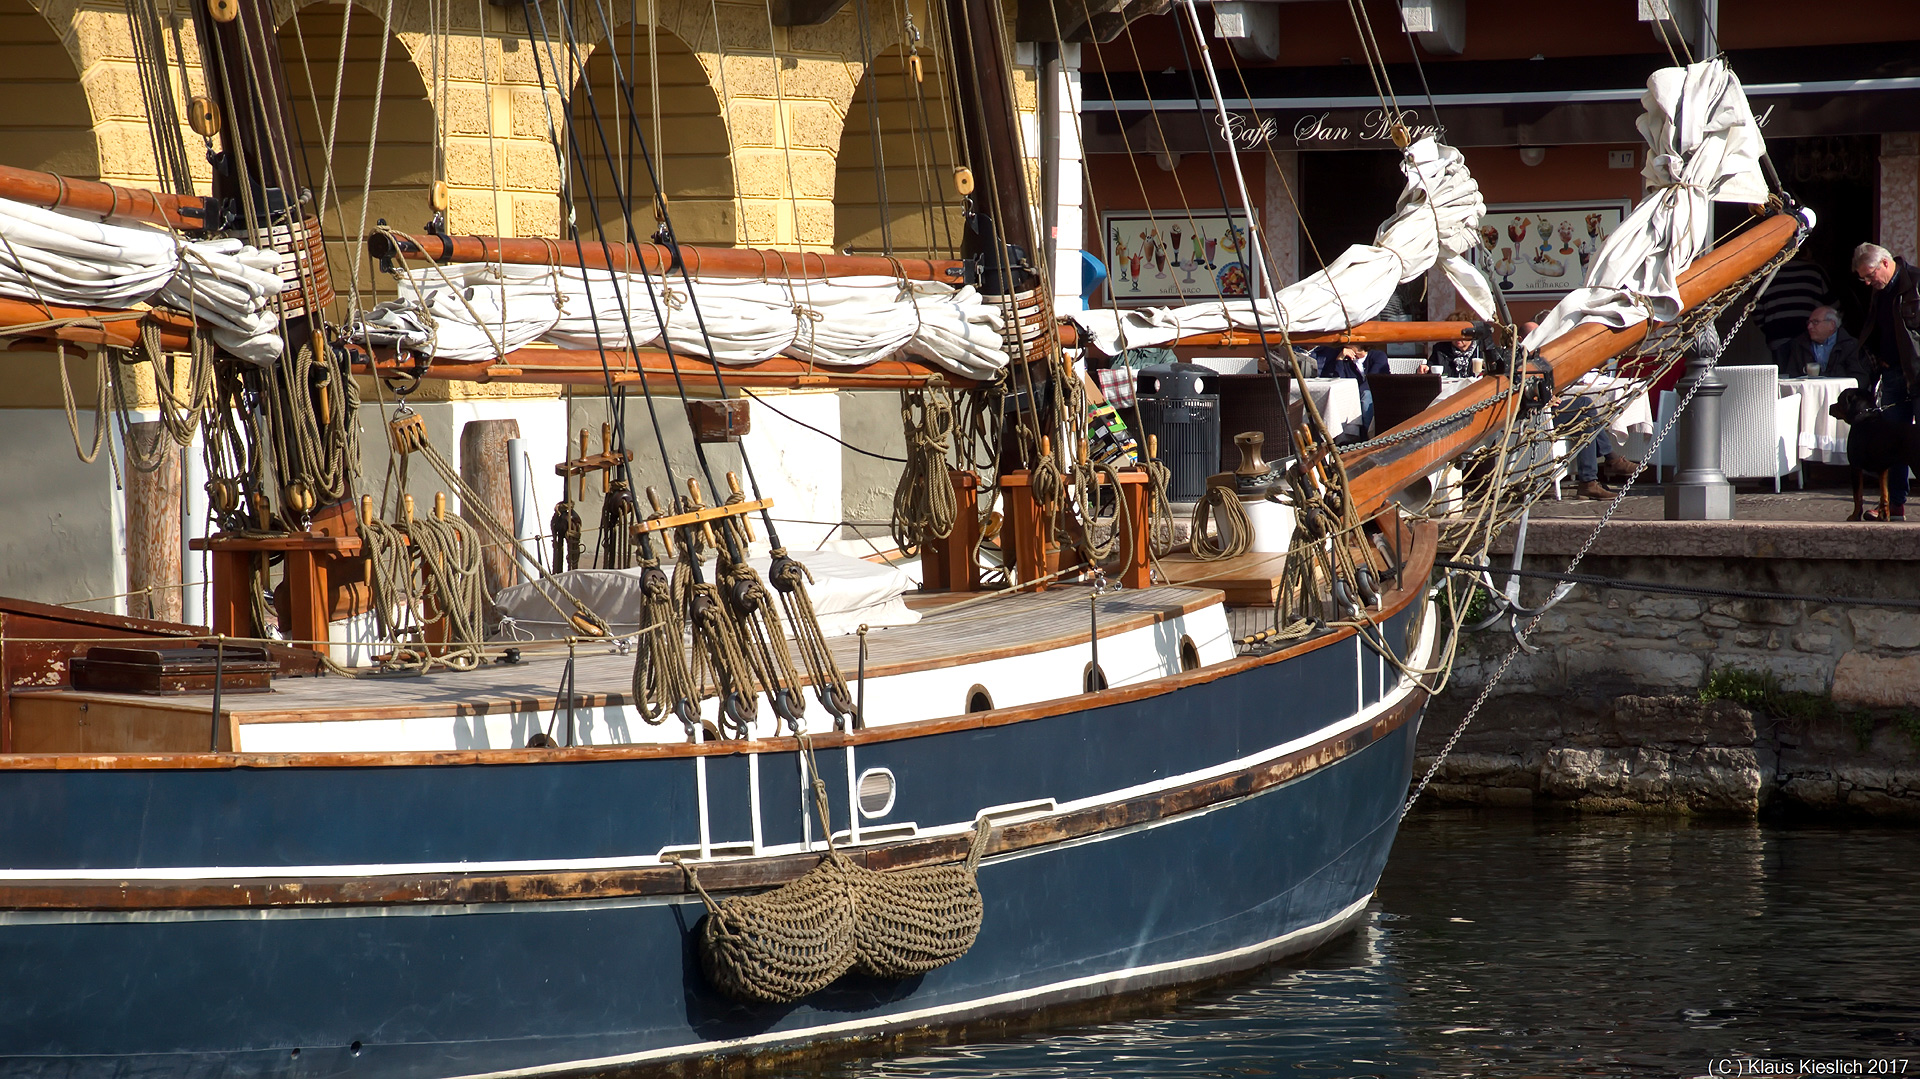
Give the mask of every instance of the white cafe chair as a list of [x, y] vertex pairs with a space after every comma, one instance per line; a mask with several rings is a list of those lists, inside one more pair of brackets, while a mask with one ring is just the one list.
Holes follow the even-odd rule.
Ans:
[[1419, 374], [1419, 367], [1427, 362], [1426, 357], [1396, 357], [1388, 356], [1388, 363], [1393, 374]]
[[[1797, 394], [1779, 395], [1778, 368], [1771, 365], [1719, 366], [1716, 370], [1726, 388], [1720, 399], [1721, 468], [1730, 480], [1772, 478], [1776, 492], [1781, 490], [1781, 477], [1794, 474], [1800, 487], [1804, 490], [1804, 475], [1799, 458], [1800, 401]], [[1676, 466], [1678, 431], [1674, 431], [1663, 442], [1654, 463], [1663, 482], [1665, 469]], [[1670, 389], [1659, 394], [1655, 430], [1664, 429], [1679, 400], [1677, 392]]]

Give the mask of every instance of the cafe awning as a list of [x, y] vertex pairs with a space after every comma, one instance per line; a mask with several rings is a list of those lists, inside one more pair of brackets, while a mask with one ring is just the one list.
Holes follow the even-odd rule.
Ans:
[[[1389, 67], [1401, 121], [1416, 138], [1444, 125], [1446, 141], [1459, 147], [1639, 142], [1636, 122], [1647, 74], [1672, 62], [1666, 55], [1645, 55], [1428, 63], [1422, 75], [1409, 64]], [[1912, 131], [1920, 114], [1920, 41], [1865, 45], [1736, 51], [1729, 55], [1770, 138]], [[1230, 134], [1243, 149], [1388, 149], [1394, 112], [1383, 109], [1363, 66], [1242, 69], [1243, 79], [1229, 80]], [[1183, 71], [1149, 73], [1088, 71], [1085, 76], [1083, 131], [1088, 153], [1204, 153], [1224, 147], [1211, 98], [1196, 101], [1196, 88], [1205, 84]], [[1206, 126], [1167, 120], [1204, 113]]]

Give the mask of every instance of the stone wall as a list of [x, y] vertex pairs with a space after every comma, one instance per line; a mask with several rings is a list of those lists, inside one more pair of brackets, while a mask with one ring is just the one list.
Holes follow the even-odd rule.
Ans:
[[[1771, 805], [1920, 817], [1920, 608], [1867, 603], [1739, 598], [1712, 591], [1751, 591], [1887, 601], [1920, 602], [1920, 531], [1887, 526], [1758, 522], [1623, 522], [1612, 525], [1578, 572], [1703, 590], [1699, 596], [1580, 585], [1543, 616], [1492, 695], [1443, 768], [1432, 794], [1441, 800], [1753, 813]], [[1422, 736], [1423, 752], [1434, 754], [1514, 646], [1514, 637], [1500, 627], [1463, 636], [1452, 682], [1435, 704]], [[1799, 718], [1753, 714], [1726, 702], [1703, 703], [1701, 693], [1731, 670], [1769, 677], [1801, 703]], [[1527, 568], [1560, 571], [1591, 529], [1591, 521], [1534, 521]], [[1541, 604], [1553, 583], [1531, 579], [1521, 590], [1523, 604]]]

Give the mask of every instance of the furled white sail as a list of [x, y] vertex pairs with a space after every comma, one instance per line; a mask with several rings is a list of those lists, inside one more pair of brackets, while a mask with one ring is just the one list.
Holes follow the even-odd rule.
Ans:
[[1762, 204], [1769, 195], [1759, 162], [1766, 149], [1739, 80], [1723, 59], [1655, 71], [1641, 100], [1646, 110], [1637, 125], [1651, 148], [1643, 170], [1650, 192], [1607, 240], [1590, 264], [1584, 286], [1569, 293], [1522, 343], [1536, 349], [1580, 323], [1597, 322], [1617, 329], [1649, 319], [1666, 322], [1681, 312], [1677, 281], [1710, 239], [1713, 201]]
[[1485, 211], [1484, 200], [1459, 151], [1428, 137], [1409, 146], [1400, 166], [1408, 181], [1393, 215], [1379, 228], [1374, 245], [1353, 245], [1325, 269], [1281, 290], [1270, 299], [1208, 302], [1175, 307], [1081, 311], [1070, 316], [1099, 350], [1112, 355], [1129, 348], [1161, 346], [1187, 335], [1235, 330], [1251, 333], [1262, 327], [1271, 333], [1318, 333], [1342, 330], [1373, 318], [1385, 307], [1396, 285], [1419, 277], [1438, 261], [1464, 302], [1484, 318], [1494, 313], [1492, 292], [1483, 276], [1463, 257], [1478, 241], [1477, 226]]
[[192, 314], [208, 322], [217, 345], [234, 355], [259, 363], [271, 362], [283, 349], [274, 302], [284, 286], [277, 273], [282, 256], [275, 251], [252, 248], [233, 238], [190, 242], [162, 230], [88, 220], [0, 198], [0, 295], [31, 302], [126, 309], [144, 301]]
[[698, 278], [694, 283], [695, 305], [680, 280], [575, 268], [461, 264], [407, 270], [400, 276], [397, 299], [380, 305], [349, 333], [375, 344], [399, 347], [455, 362], [487, 361], [538, 339], [571, 348], [670, 346], [690, 356], [710, 357], [724, 364], [745, 364], [785, 355], [829, 366], [856, 366], [902, 355], [924, 359], [966, 378], [990, 378], [1009, 362], [999, 335], [1004, 313], [970, 287], [874, 276], [818, 280]]

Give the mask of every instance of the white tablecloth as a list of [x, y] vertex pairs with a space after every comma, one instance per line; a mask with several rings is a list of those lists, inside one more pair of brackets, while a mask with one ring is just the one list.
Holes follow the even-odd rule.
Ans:
[[[1315, 405], [1320, 412], [1330, 431], [1337, 436], [1351, 427], [1357, 428], [1361, 420], [1362, 410], [1358, 381], [1350, 378], [1309, 378], [1304, 381]], [[1291, 391], [1296, 399], [1298, 391]]]
[[1583, 395], [1594, 398], [1597, 405], [1608, 407], [1624, 398], [1624, 402], [1610, 420], [1607, 429], [1617, 447], [1623, 447], [1631, 434], [1651, 435], [1654, 429], [1654, 420], [1645, 385], [1635, 380], [1595, 373], [1587, 375], [1576, 381], [1571, 390], [1576, 396]]
[[1852, 378], [1798, 378], [1779, 380], [1782, 397], [1795, 392], [1800, 398], [1799, 459], [1841, 465], [1847, 464], [1846, 443], [1850, 429], [1849, 425], [1832, 417], [1828, 409], [1837, 402], [1842, 390], [1856, 388], [1857, 382]]

